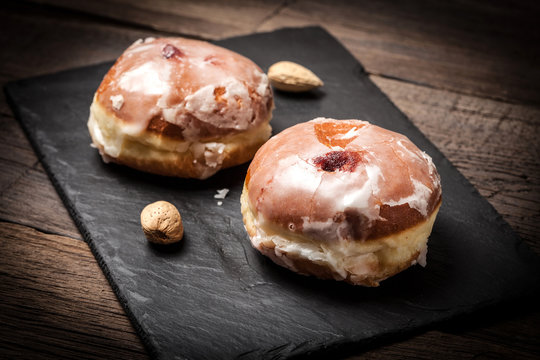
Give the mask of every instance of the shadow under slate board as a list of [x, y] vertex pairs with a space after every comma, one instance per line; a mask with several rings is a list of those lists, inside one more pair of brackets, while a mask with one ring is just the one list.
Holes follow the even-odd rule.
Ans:
[[[87, 67], [12, 83], [6, 89], [10, 102], [54, 184], [151, 354], [156, 358], [219, 359], [235, 358], [256, 359], [284, 358], [299, 355], [357, 350], [374, 341], [414, 331], [450, 318], [532, 293], [537, 287], [540, 271], [538, 259], [475, 189], [370, 80], [362, 67], [344, 47], [322, 28], [289, 29], [228, 39], [216, 43], [251, 58], [266, 71], [273, 62], [291, 60], [307, 66], [323, 79], [325, 86], [320, 90], [304, 94], [275, 93], [276, 107], [272, 124], [275, 133], [295, 124], [321, 116], [343, 119], [358, 118], [404, 134], [432, 157], [442, 177], [443, 204], [430, 239], [427, 268], [414, 267], [384, 282], [377, 288], [366, 288], [301, 276], [275, 265], [252, 248], [243, 226], [239, 200], [247, 165], [225, 170], [205, 181], [168, 178], [146, 174], [112, 164], [103, 164], [96, 150], [91, 148], [86, 123], [93, 94], [111, 63]], [[186, 237], [180, 245], [167, 247], [151, 246], [145, 239], [139, 224], [139, 213], [147, 203], [163, 199], [174, 203], [183, 215]], [[231, 191], [219, 207], [213, 196], [222, 187]]]

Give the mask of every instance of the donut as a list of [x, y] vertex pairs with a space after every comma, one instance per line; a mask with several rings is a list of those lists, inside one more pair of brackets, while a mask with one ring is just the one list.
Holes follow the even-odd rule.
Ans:
[[93, 146], [97, 148], [105, 162], [113, 161], [143, 171], [168, 176], [205, 179], [222, 169], [249, 161], [261, 145], [271, 136], [270, 122], [273, 108], [273, 96], [267, 77], [255, 63], [243, 56], [227, 49], [203, 41], [181, 38], [148, 38], [138, 40], [123, 53], [104, 77], [95, 94], [91, 105], [88, 126]]
[[248, 169], [241, 197], [241, 208], [244, 224], [254, 248], [277, 264], [303, 275], [311, 275], [323, 279], [332, 279], [370, 287], [378, 286], [381, 281], [415, 264], [426, 265], [427, 242], [442, 200], [440, 177], [430, 156], [420, 150], [405, 136], [359, 120], [338, 120], [326, 118], [318, 118], [291, 127], [274, 136], [259, 149]]

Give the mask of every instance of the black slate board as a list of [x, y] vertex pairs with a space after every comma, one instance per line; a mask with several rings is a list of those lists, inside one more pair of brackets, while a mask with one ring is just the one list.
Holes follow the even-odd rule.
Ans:
[[[239, 200], [247, 165], [223, 171], [207, 181], [173, 179], [150, 175], [103, 162], [91, 146], [86, 124], [92, 96], [111, 63], [78, 69], [8, 84], [6, 91], [15, 113], [25, 129], [49, 175], [146, 345], [157, 358], [220, 359], [234, 358], [259, 359], [280, 358], [322, 351], [364, 346], [375, 340], [424, 328], [446, 319], [528, 294], [538, 285], [540, 270], [538, 259], [476, 190], [412, 124], [369, 79], [362, 67], [337, 41], [321, 28], [290, 29], [223, 40], [216, 43], [250, 57], [265, 70], [274, 62], [286, 59], [306, 65], [323, 79], [325, 86], [319, 91], [295, 95], [277, 92], [273, 124], [274, 134], [294, 124], [320, 116], [339, 118], [359, 118], [404, 134], [433, 157], [442, 178], [444, 202], [430, 239], [427, 268], [414, 267], [386, 281], [378, 288], [365, 288], [300, 276], [279, 267], [252, 249], [242, 223]], [[140, 228], [139, 215], [145, 204], [161, 199], [169, 200], [178, 207], [183, 217], [186, 231], [183, 243], [173, 247], [155, 247], [147, 243]], [[229, 188], [230, 192], [222, 206], [217, 206], [214, 194], [220, 188]]]

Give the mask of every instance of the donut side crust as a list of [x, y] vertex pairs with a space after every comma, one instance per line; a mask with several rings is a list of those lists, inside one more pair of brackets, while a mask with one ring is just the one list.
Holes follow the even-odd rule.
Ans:
[[[378, 239], [360, 241], [350, 241], [345, 244], [338, 242], [323, 243], [300, 234], [292, 232], [280, 226], [266, 224], [263, 230], [258, 223], [257, 216], [250, 205], [245, 185], [241, 198], [241, 207], [245, 227], [253, 245], [257, 250], [271, 259], [277, 264], [303, 275], [312, 275], [322, 279], [331, 279], [343, 281], [351, 284], [372, 287], [378, 286], [381, 281], [394, 275], [417, 263], [427, 250], [428, 239], [441, 204], [440, 202], [426, 220], [407, 229]], [[349, 255], [343, 256], [343, 245], [347, 247]], [[296, 251], [292, 244], [297, 244], [303, 251]], [[310, 248], [312, 252], [305, 251]]]
[[105, 162], [113, 162], [131, 167], [141, 171], [167, 176], [203, 179], [208, 178], [219, 170], [244, 163], [252, 159], [257, 150], [264, 144], [271, 134], [271, 128], [269, 124], [271, 112], [268, 119], [257, 127], [244, 132], [238, 133], [201, 142], [180, 140], [148, 130], [144, 130], [137, 134], [130, 134], [126, 131], [124, 122], [94, 99], [91, 106], [88, 127], [92, 140], [93, 146], [97, 148]]

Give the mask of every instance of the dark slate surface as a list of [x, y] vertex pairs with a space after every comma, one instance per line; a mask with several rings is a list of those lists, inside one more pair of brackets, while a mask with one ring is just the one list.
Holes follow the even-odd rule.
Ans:
[[[247, 165], [226, 170], [206, 181], [172, 179], [140, 173], [120, 166], [104, 164], [90, 144], [86, 123], [93, 94], [111, 64], [104, 64], [12, 83], [7, 86], [8, 97], [57, 189], [148, 348], [157, 358], [220, 359], [235, 358], [256, 359], [280, 358], [326, 350], [339, 351], [352, 345], [357, 348], [376, 340], [414, 331], [447, 319], [525, 295], [538, 285], [540, 271], [538, 259], [476, 190], [412, 124], [368, 78], [360, 64], [333, 38], [321, 28], [289, 29], [225, 40], [217, 43], [250, 57], [265, 70], [277, 60], [290, 60], [306, 65], [323, 79], [325, 85], [320, 91], [297, 95], [277, 93], [273, 124], [275, 134], [294, 124], [320, 116], [363, 119], [404, 134], [433, 157], [442, 177], [444, 201], [429, 243], [427, 268], [414, 267], [386, 281], [378, 288], [365, 288], [300, 276], [279, 267], [252, 249], [242, 223], [239, 200]], [[148, 245], [140, 228], [139, 215], [145, 204], [161, 199], [168, 200], [179, 208], [185, 223], [185, 239], [179, 246], [159, 247]], [[231, 189], [222, 206], [217, 206], [214, 195], [221, 188]]]

